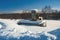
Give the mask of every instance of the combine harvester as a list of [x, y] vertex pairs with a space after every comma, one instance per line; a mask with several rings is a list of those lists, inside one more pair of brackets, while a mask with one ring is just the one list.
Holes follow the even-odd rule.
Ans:
[[33, 25], [38, 26], [46, 27], [46, 22], [41, 18], [43, 17], [38, 17], [41, 19], [39, 20], [33, 20], [21, 19], [18, 21], [18, 25], [31, 25], [29, 26]]
[[32, 14], [31, 12], [32, 18], [30, 20], [24, 19], [20, 19], [22, 20], [18, 21], [18, 25], [32, 25], [37, 26], [46, 27], [46, 23], [43, 19], [43, 18], [38, 16], [38, 19], [36, 16], [36, 11], [34, 10], [32, 10]]

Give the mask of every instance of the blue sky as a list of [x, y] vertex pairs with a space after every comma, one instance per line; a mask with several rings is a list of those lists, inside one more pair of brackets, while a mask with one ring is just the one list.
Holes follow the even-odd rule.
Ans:
[[42, 9], [44, 6], [49, 5], [54, 8], [60, 9], [60, 0], [0, 0], [0, 11], [7, 11], [20, 10], [24, 10], [37, 9]]

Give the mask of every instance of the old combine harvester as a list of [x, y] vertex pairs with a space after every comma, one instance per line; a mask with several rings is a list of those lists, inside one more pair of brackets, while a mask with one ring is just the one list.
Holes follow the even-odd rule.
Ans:
[[33, 25], [37, 26], [46, 27], [46, 23], [43, 19], [43, 18], [39, 16], [37, 18], [36, 15], [36, 11], [34, 10], [32, 10], [31, 17], [31, 19], [26, 20], [28, 19], [21, 19], [18, 23], [18, 25]]

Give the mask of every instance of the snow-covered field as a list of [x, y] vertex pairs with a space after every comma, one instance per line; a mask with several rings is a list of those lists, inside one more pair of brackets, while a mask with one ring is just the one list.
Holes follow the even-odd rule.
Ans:
[[[47, 25], [46, 27], [35, 26], [25, 25], [18, 25], [17, 23], [20, 19], [17, 20], [13, 19], [14, 20], [8, 19], [0, 19], [0, 23], [1, 25], [1, 23], [5, 25], [5, 29], [4, 26], [0, 25], [0, 32], [0, 36], [7, 36], [7, 38], [11, 37], [18, 38], [18, 40], [20, 36], [27, 36], [25, 35], [30, 36], [37, 38], [35, 37], [39, 37], [38, 33], [39, 35], [39, 33], [44, 34], [47, 36], [48, 36], [48, 40], [50, 40], [50, 36], [51, 37], [55, 40], [57, 37], [56, 36], [49, 33], [48, 32], [55, 30], [59, 28], [60, 28], [60, 20], [45, 20]], [[2, 29], [2, 27], [3, 27], [3, 28]]]

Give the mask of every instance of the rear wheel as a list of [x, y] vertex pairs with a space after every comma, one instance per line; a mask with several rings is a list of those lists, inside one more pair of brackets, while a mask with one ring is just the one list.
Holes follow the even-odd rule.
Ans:
[[46, 22], [43, 22], [42, 26], [45, 27], [46, 27]]
[[40, 24], [40, 26], [45, 27], [46, 27], [46, 22], [42, 22], [44, 23]]

